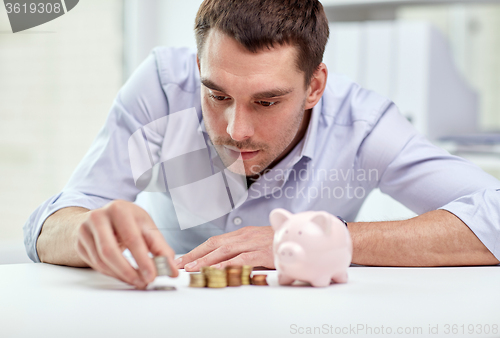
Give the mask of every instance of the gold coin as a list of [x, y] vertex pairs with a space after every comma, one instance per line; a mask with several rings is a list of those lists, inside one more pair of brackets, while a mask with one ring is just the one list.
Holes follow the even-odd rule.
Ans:
[[209, 266], [205, 266], [200, 269], [200, 270], [202, 274], [208, 274], [210, 270], [214, 269], [213, 268]]
[[268, 285], [266, 279], [267, 279], [267, 275], [261, 274], [257, 275], [253, 275], [252, 277], [252, 281], [251, 281], [253, 285]]
[[208, 286], [209, 288], [213, 288], [216, 287], [214, 288], [221, 287], [225, 287], [228, 285], [225, 283], [209, 283]]

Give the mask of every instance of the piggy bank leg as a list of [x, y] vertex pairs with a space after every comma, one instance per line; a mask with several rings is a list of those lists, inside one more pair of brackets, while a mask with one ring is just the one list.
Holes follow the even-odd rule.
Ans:
[[310, 284], [315, 287], [324, 287], [329, 286], [331, 282], [331, 278], [329, 277], [321, 277], [323, 278], [319, 278], [313, 281], [310, 281]]
[[295, 280], [291, 278], [282, 274], [278, 274], [278, 281], [280, 285], [291, 285], [294, 281]]
[[347, 272], [343, 272], [333, 277], [332, 278], [335, 283], [347, 283], [348, 279], [348, 277]]

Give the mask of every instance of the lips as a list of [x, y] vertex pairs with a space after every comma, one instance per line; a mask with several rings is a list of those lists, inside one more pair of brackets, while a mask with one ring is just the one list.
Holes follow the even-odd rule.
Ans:
[[241, 154], [241, 156], [243, 161], [249, 160], [255, 157], [259, 154], [260, 150], [241, 150], [235, 147], [224, 145], [223, 147], [228, 155], [235, 159], [238, 159]]

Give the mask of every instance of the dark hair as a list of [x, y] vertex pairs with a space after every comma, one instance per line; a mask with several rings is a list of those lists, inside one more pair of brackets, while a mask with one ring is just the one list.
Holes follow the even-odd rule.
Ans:
[[322, 61], [325, 47], [328, 40], [329, 32], [328, 22], [322, 4], [317, 0], [204, 0], [199, 9], [195, 21], [195, 33], [198, 51], [200, 58], [206, 38], [211, 28], [217, 29], [238, 41], [248, 50], [255, 53], [266, 48], [272, 48], [274, 44], [283, 45], [288, 44], [297, 47], [298, 51], [297, 63], [298, 69], [305, 73], [305, 84], [309, 84], [313, 74]]

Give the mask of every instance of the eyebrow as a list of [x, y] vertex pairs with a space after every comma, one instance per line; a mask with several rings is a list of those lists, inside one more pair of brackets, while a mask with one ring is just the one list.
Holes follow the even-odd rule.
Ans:
[[202, 78], [201, 81], [202, 84], [206, 87], [210, 89], [218, 91], [224, 93], [226, 93], [226, 91], [221, 87], [216, 84], [212, 81], [208, 79], [204, 78]]
[[[278, 97], [286, 95], [292, 92], [293, 92], [293, 88], [278, 88], [266, 91], [257, 93], [251, 96], [255, 99], [264, 99]], [[201, 82], [205, 87], [206, 87], [210, 89], [218, 91], [222, 93], [228, 93], [223, 88], [212, 81], [208, 79], [202, 77]]]

